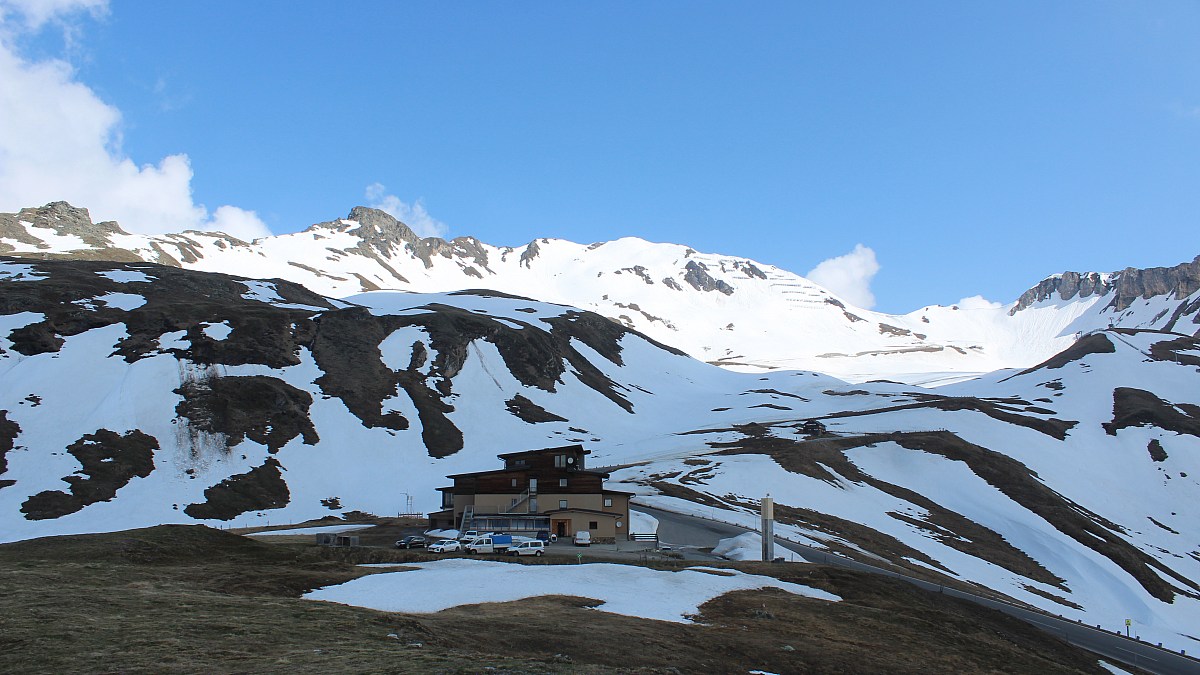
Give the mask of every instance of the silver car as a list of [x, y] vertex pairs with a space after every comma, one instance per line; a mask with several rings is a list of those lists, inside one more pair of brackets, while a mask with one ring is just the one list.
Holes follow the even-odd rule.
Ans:
[[458, 540], [450, 539], [441, 540], [429, 545], [427, 551], [435, 553], [444, 553], [460, 551], [462, 547], [461, 544]]
[[545, 543], [539, 540], [533, 540], [531, 541], [526, 541], [516, 544], [509, 548], [507, 552], [511, 555], [518, 556], [542, 556], [545, 551]]

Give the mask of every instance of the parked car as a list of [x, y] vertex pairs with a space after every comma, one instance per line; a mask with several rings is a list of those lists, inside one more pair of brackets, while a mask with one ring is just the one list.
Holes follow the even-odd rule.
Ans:
[[553, 538], [549, 530], [540, 530], [536, 532], [535, 539], [539, 540], [543, 542], [550, 542], [555, 540], [557, 538]]
[[574, 536], [574, 546], [590, 546], [591, 542], [591, 536], [589, 531], [577, 531]]
[[445, 553], [461, 551], [462, 547], [460, 541], [453, 539], [446, 539], [444, 540], [440, 540], [431, 544], [427, 547], [427, 551], [434, 553]]
[[535, 539], [536, 540], [522, 542], [511, 547], [507, 551], [510, 555], [517, 556], [526, 556], [530, 555], [537, 556], [542, 556], [545, 551], [545, 542]]
[[395, 547], [401, 549], [422, 548], [426, 547], [426, 538], [422, 536], [407, 536], [395, 542]]
[[513, 545], [513, 543], [511, 535], [503, 535], [494, 534], [477, 538], [464, 546], [464, 550], [469, 553], [475, 554], [484, 553], [482, 554], [502, 553]]
[[461, 542], [469, 542], [482, 536], [486, 534], [475, 530], [468, 530], [468, 531], [461, 533], [457, 539]]

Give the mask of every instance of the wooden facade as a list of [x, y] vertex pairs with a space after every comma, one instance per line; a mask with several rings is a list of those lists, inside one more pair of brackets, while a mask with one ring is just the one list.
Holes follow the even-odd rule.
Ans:
[[500, 454], [504, 469], [452, 475], [453, 485], [441, 488], [443, 511], [430, 515], [431, 524], [466, 529], [528, 533], [544, 529], [565, 538], [582, 529], [591, 532], [593, 541], [601, 543], [627, 537], [630, 493], [604, 488], [604, 482], [609, 473], [586, 470], [586, 457], [589, 453], [581, 444], [537, 450]]

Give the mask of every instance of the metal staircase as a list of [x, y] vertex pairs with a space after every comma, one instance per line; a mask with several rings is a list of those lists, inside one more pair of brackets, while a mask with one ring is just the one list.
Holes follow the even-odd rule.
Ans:
[[460, 537], [468, 531], [473, 523], [474, 508], [473, 505], [467, 505], [464, 509], [459, 529]]
[[[512, 502], [509, 507], [501, 512], [507, 514], [518, 513], [517, 508], [524, 503], [526, 506], [524, 513], [529, 513], [529, 500], [531, 496], [530, 490], [527, 489], [515, 498]], [[535, 491], [532, 495], [536, 495]]]

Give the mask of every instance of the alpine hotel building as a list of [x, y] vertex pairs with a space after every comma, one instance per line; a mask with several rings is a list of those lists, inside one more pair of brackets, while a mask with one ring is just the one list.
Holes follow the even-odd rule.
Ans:
[[578, 531], [589, 531], [595, 543], [612, 543], [618, 538], [626, 538], [629, 525], [629, 499], [633, 493], [605, 489], [604, 480], [610, 475], [606, 472], [590, 471], [585, 468], [585, 457], [591, 452], [577, 445], [502, 454], [497, 456], [504, 462], [504, 469], [452, 475], [453, 486], [440, 488], [443, 510], [430, 515], [431, 527], [438, 527], [532, 535], [539, 530], [547, 530], [561, 538], [571, 536]]

